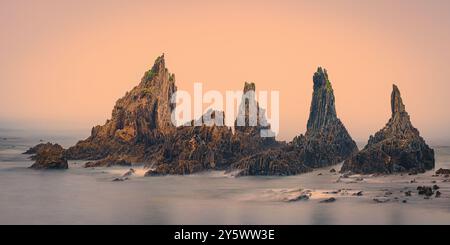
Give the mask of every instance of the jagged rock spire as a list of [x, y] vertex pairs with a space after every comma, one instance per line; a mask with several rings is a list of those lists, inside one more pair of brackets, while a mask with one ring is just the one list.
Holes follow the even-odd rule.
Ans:
[[391, 103], [392, 115], [394, 115], [400, 113], [405, 113], [405, 106], [403, 103], [401, 96], [401, 94], [397, 86], [394, 83], [393, 88], [393, 89], [391, 97]]
[[[175, 105], [171, 103], [171, 97], [176, 92], [175, 79], [174, 75], [170, 73], [166, 67], [164, 54], [156, 59], [151, 69], [144, 74], [139, 85], [135, 87], [116, 102], [110, 119], [102, 126], [97, 126], [93, 128], [89, 138], [73, 147], [68, 150], [68, 154], [74, 159], [100, 159], [112, 154], [118, 154], [125, 153], [129, 154], [133, 151], [137, 151], [142, 148], [136, 147], [130, 147], [139, 144], [153, 144], [159, 140], [162, 136], [170, 134], [176, 127], [172, 124], [171, 115]], [[142, 155], [142, 152], [136, 152], [135, 155]]]
[[335, 106], [335, 99], [333, 89], [327, 73], [326, 69], [319, 67], [313, 78], [314, 85], [314, 89], [313, 94], [310, 111], [310, 114], [307, 126], [308, 131], [317, 131], [331, 123], [337, 119], [337, 116]]
[[350, 159], [345, 162], [342, 169], [343, 172], [349, 172], [369, 174], [374, 173], [390, 173], [412, 171], [417, 171], [422, 172], [434, 168], [435, 164], [434, 154], [434, 150], [429, 147], [421, 136], [419, 132], [412, 124], [409, 116], [405, 109], [398, 86], [393, 85], [393, 90], [391, 96], [391, 104], [392, 116], [385, 127], [370, 137], [368, 143], [364, 149]]

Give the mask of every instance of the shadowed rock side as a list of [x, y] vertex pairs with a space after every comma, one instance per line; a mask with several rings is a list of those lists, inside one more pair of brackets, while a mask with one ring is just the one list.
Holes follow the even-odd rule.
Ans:
[[314, 88], [309, 120], [306, 134], [296, 137], [289, 145], [270, 150], [241, 160], [232, 166], [233, 169], [240, 169], [243, 171], [238, 175], [290, 175], [302, 173], [310, 171], [314, 168], [322, 167], [336, 164], [343, 161], [354, 154], [358, 151], [356, 144], [348, 133], [341, 121], [337, 118], [334, 93], [326, 71], [319, 67], [313, 78]]
[[170, 102], [171, 96], [176, 90], [174, 74], [170, 74], [165, 65], [164, 55], [157, 58], [152, 69], [146, 72], [138, 86], [127, 92], [125, 96], [117, 101], [112, 113], [112, 117], [102, 126], [97, 126], [92, 129], [91, 136], [85, 140], [78, 142], [75, 146], [68, 149], [66, 154], [69, 159], [82, 159], [95, 160], [113, 157], [130, 161], [142, 161], [145, 157], [145, 150], [146, 146], [163, 142], [165, 137], [171, 134], [175, 129], [171, 122], [171, 113], [173, 106]]
[[[246, 105], [241, 105], [241, 109], [238, 115], [242, 115], [247, 126], [236, 126], [234, 135], [231, 128], [225, 126], [225, 118], [223, 112], [209, 110], [201, 119], [204, 126], [194, 127], [194, 121], [191, 122], [191, 126], [185, 126], [177, 128], [174, 134], [168, 135], [164, 144], [156, 147], [153, 152], [148, 154], [148, 160], [150, 169], [145, 175], [150, 176], [176, 174], [190, 174], [208, 170], [228, 170], [233, 162], [235, 162], [242, 158], [265, 150], [271, 147], [278, 145], [274, 138], [264, 138], [260, 136], [260, 129], [270, 129], [270, 126], [248, 126], [249, 119], [248, 108], [248, 104], [255, 103], [257, 106], [254, 95], [242, 101]], [[246, 83], [244, 89], [244, 94], [249, 91], [255, 91], [255, 85]], [[265, 111], [258, 106], [257, 116]], [[266, 120], [264, 116], [261, 116], [262, 120]], [[209, 118], [209, 121], [205, 121], [204, 118]]]
[[351, 137], [343, 124], [337, 116], [335, 104], [335, 98], [333, 89], [326, 70], [319, 67], [313, 78], [314, 86], [309, 119], [308, 121], [306, 134], [294, 138], [292, 144], [298, 147], [302, 151], [303, 160], [308, 166], [317, 168], [340, 163], [354, 154], [358, 151], [357, 145]]
[[65, 150], [60, 145], [56, 144], [46, 143], [48, 144], [41, 144], [28, 150], [25, 154], [36, 154], [31, 158], [35, 160], [35, 162], [30, 168], [35, 169], [68, 169], [68, 163], [64, 153]]
[[367, 145], [362, 151], [344, 163], [341, 172], [349, 172], [365, 174], [371, 174], [375, 173], [386, 174], [411, 171], [416, 172], [423, 172], [427, 170], [433, 169], [435, 165], [434, 150], [427, 145], [417, 129], [413, 127], [410, 117], [406, 111], [398, 88], [394, 84], [391, 99], [391, 104], [392, 116], [387, 125], [373, 136], [371, 136]]

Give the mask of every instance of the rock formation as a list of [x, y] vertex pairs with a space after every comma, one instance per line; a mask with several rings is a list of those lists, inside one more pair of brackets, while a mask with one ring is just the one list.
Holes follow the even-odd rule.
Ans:
[[333, 89], [326, 70], [319, 67], [313, 78], [313, 93], [309, 119], [307, 125], [307, 131], [305, 135], [300, 135], [293, 140], [292, 144], [298, 147], [302, 153], [304, 163], [309, 166], [314, 168], [337, 164], [350, 157], [358, 151], [356, 144], [351, 137], [343, 124], [337, 116], [335, 104], [335, 98]]
[[112, 113], [112, 118], [106, 122], [104, 126], [97, 126], [92, 129], [91, 135], [88, 139], [78, 142], [75, 146], [68, 149], [67, 154], [68, 158], [73, 159], [81, 159], [96, 160], [114, 156], [134, 161], [139, 161], [144, 159], [145, 146], [163, 142], [165, 137], [173, 132], [175, 128], [171, 122], [171, 112], [174, 106], [170, 103], [172, 94], [176, 92], [175, 80], [175, 76], [169, 72], [165, 65], [164, 55], [157, 58], [152, 68], [145, 73], [139, 85], [127, 92], [125, 96], [117, 101]]
[[314, 83], [310, 114], [308, 122], [306, 134], [298, 136], [287, 146], [281, 147], [264, 152], [242, 159], [233, 165], [232, 169], [242, 169], [241, 175], [290, 175], [302, 173], [310, 171], [314, 168], [322, 167], [336, 164], [343, 161], [357, 152], [357, 146], [350, 136], [342, 123], [337, 117], [335, 106], [335, 99], [333, 89], [326, 70], [319, 67], [313, 78]]
[[64, 148], [57, 144], [46, 143], [48, 144], [41, 144], [27, 151], [28, 153], [37, 154], [32, 157], [36, 162], [29, 168], [36, 169], [68, 169], [68, 163], [66, 158], [64, 154]]
[[386, 174], [411, 171], [418, 172], [423, 172], [431, 169], [435, 167], [434, 150], [427, 145], [417, 129], [413, 127], [409, 115], [406, 111], [399, 90], [396, 85], [393, 85], [393, 91], [391, 97], [391, 106], [392, 114], [391, 118], [385, 127], [370, 138], [367, 145], [363, 150], [353, 157], [345, 162], [342, 168], [342, 172], [349, 172], [367, 174], [377, 173]]
[[[174, 108], [171, 99], [176, 90], [174, 74], [169, 73], [165, 65], [164, 55], [157, 58], [152, 68], [145, 73], [140, 83], [123, 97], [117, 101], [112, 113], [112, 117], [102, 126], [97, 126], [92, 129], [91, 136], [65, 151], [61, 154], [69, 159], [93, 160], [84, 167], [129, 166], [133, 163], [140, 162], [150, 168], [146, 175], [149, 176], [174, 174], [179, 175], [190, 174], [208, 170], [238, 170], [240, 175], [292, 175], [310, 171], [314, 168], [338, 163], [353, 154], [358, 149], [336, 114], [334, 93], [326, 71], [320, 67], [314, 76], [314, 90], [307, 133], [296, 138], [289, 144], [277, 142], [274, 137], [262, 137], [261, 132], [270, 132], [270, 127], [265, 116], [265, 111], [256, 100], [254, 83], [244, 83], [244, 93], [237, 117], [233, 128], [225, 126], [224, 112], [210, 110], [201, 118], [202, 126], [198, 126], [194, 121], [187, 125], [176, 127], [171, 123], [171, 114]], [[37, 151], [41, 146], [37, 146], [35, 150], [30, 148], [30, 152]]]
[[[159, 147], [154, 153], [149, 154], [150, 158], [148, 159], [152, 168], [146, 175], [149, 176], [175, 174], [190, 174], [207, 170], [225, 170], [230, 169], [231, 164], [242, 158], [262, 151], [270, 147], [278, 144], [274, 138], [269, 138], [261, 137], [260, 131], [263, 129], [271, 129], [266, 123], [262, 125], [260, 120], [265, 120], [265, 117], [259, 113], [265, 113], [263, 109], [259, 107], [254, 97], [255, 87], [254, 83], [246, 83], [244, 87], [244, 95], [238, 116], [242, 116], [244, 125], [238, 126], [238, 119], [235, 123], [235, 133], [229, 128], [225, 126], [225, 118], [223, 112], [209, 110], [201, 119], [202, 126], [194, 126], [194, 121], [189, 125], [177, 128], [174, 134], [168, 135], [163, 145]], [[257, 126], [250, 125], [249, 105], [253, 104], [257, 106]], [[213, 125], [217, 118], [219, 118], [219, 125]], [[249, 97], [245, 97], [248, 91], [252, 92]], [[207, 117], [212, 121], [204, 121]]]

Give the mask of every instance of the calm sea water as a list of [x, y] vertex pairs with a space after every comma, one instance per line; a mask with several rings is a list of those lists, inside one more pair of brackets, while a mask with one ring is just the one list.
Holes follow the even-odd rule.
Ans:
[[[69, 171], [38, 171], [27, 169], [33, 163], [22, 153], [29, 147], [40, 142], [38, 137], [15, 137], [10, 133], [6, 139], [0, 138], [0, 224], [450, 224], [450, 183], [444, 183], [442, 178], [432, 177], [432, 172], [416, 176], [364, 177], [363, 181], [348, 179], [337, 182], [339, 175], [330, 173], [329, 168], [298, 176], [286, 177], [256, 177], [234, 178], [221, 172], [213, 172], [190, 176], [143, 177], [144, 170], [137, 165], [137, 175], [124, 182], [111, 181], [126, 172], [128, 168], [113, 168], [85, 169], [81, 167], [82, 162], [71, 162]], [[402, 190], [413, 190], [419, 185], [431, 185], [434, 180], [441, 188], [442, 198], [426, 200], [419, 196], [405, 197]], [[437, 167], [450, 168], [450, 147], [441, 146], [436, 148], [437, 158]], [[313, 191], [313, 196], [309, 201], [289, 202], [284, 201], [288, 196], [297, 194], [299, 189], [308, 189]], [[53, 140], [67, 146], [76, 142], [77, 137], [61, 137], [57, 139], [46, 138], [45, 140]], [[373, 198], [382, 199], [389, 190], [388, 203], [376, 203]], [[338, 200], [334, 203], [324, 204], [319, 201], [333, 196]], [[351, 194], [362, 190], [365, 196], [357, 197]], [[329, 193], [339, 189], [346, 189], [338, 194]], [[419, 183], [410, 183], [413, 178]], [[337, 170], [341, 166], [334, 166]]]

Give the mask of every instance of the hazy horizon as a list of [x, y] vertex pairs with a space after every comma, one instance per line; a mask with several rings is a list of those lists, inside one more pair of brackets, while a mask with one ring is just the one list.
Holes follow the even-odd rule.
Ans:
[[241, 90], [245, 81], [255, 82], [257, 90], [279, 90], [281, 99], [280, 140], [289, 140], [306, 130], [312, 91], [312, 77], [318, 66], [326, 67], [334, 88], [338, 115], [356, 142], [366, 142], [369, 136], [383, 127], [390, 117], [390, 97], [393, 82], [398, 85], [414, 126], [418, 128], [425, 139], [435, 142], [450, 139], [448, 128], [450, 121], [448, 92], [450, 88], [446, 73], [450, 58], [450, 2], [443, 0], [426, 1], [414, 0], [364, 2], [354, 0], [332, 1], [230, 1], [223, 3], [204, 1], [167, 1], [163, 2], [141, 1], [126, 2], [118, 1], [55, 1], [45, 0], [37, 2], [20, 1], [0, 1], [0, 95], [0, 127], [51, 132], [79, 132], [87, 136], [93, 126], [103, 123], [109, 118], [115, 102], [139, 82], [144, 72], [151, 67], [156, 57], [165, 52], [167, 68], [176, 75], [178, 89], [192, 91], [194, 82], [202, 82], [205, 90]]

